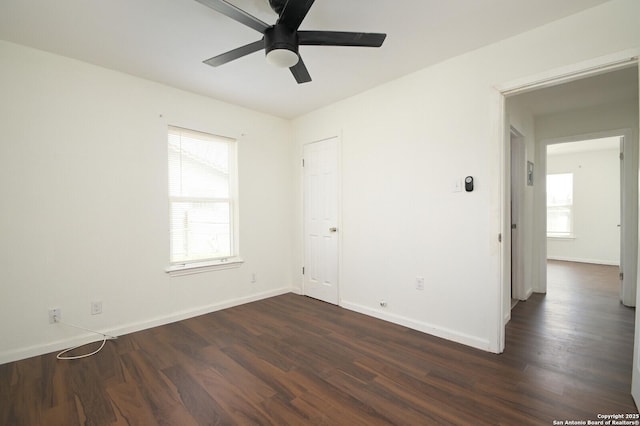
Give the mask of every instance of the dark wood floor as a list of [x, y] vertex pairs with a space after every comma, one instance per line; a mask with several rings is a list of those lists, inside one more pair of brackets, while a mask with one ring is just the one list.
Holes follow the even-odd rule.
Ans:
[[361, 425], [392, 424], [458, 424], [551, 425], [553, 420], [595, 420], [598, 413], [636, 413], [630, 393], [630, 381], [634, 311], [618, 303], [616, 268], [551, 262], [548, 295], [536, 295], [515, 307], [507, 331], [507, 349], [502, 355], [489, 354], [367, 317], [308, 298], [289, 294], [121, 337], [96, 356], [78, 361], [57, 361], [54, 353], [0, 366], [0, 425], [125, 425], [294, 424]]

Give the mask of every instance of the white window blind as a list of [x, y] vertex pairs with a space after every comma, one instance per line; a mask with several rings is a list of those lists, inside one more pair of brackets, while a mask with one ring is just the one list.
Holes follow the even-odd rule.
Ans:
[[547, 175], [547, 235], [551, 237], [569, 237], [573, 236], [573, 173], [564, 173], [562, 174], [551, 174]]
[[235, 180], [235, 140], [176, 127], [170, 127], [168, 133], [169, 200], [170, 204], [170, 261], [172, 265], [224, 259], [236, 255], [234, 248], [234, 211], [236, 207]]

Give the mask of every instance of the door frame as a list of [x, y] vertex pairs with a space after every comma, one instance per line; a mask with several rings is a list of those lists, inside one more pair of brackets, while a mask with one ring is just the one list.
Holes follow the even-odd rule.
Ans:
[[[498, 141], [497, 148], [499, 167], [497, 187], [499, 193], [497, 206], [499, 214], [497, 221], [497, 240], [499, 244], [498, 272], [499, 276], [496, 294], [499, 298], [493, 303], [496, 310], [494, 317], [495, 331], [493, 335], [496, 343], [495, 352], [503, 353], [505, 346], [505, 318], [509, 315], [510, 303], [506, 301], [509, 291], [511, 275], [511, 254], [510, 239], [504, 238], [510, 231], [510, 134], [506, 105], [506, 97], [573, 81], [583, 78], [617, 70], [629, 66], [639, 66], [640, 49], [635, 48], [549, 70], [545, 72], [528, 76], [494, 86], [496, 120], [498, 124], [495, 130], [495, 140]], [[640, 316], [636, 317], [637, 324]], [[536, 160], [540, 159], [536, 153]], [[640, 263], [637, 258], [635, 263]], [[636, 346], [640, 343], [636, 340]]]
[[[536, 189], [541, 200], [545, 199], [541, 191], [546, 187], [547, 159], [547, 146], [556, 144], [576, 142], [611, 137], [621, 137], [630, 142], [632, 129], [618, 129], [544, 140], [537, 146], [538, 163], [540, 187]], [[621, 201], [620, 212], [622, 229], [634, 230], [633, 218], [638, 219], [638, 212], [633, 210], [633, 206], [628, 203], [635, 198], [627, 195], [625, 189], [630, 186], [634, 177], [631, 166], [624, 168], [620, 163], [620, 197]], [[620, 258], [621, 265], [630, 265], [637, 262], [637, 251], [633, 249], [632, 235], [637, 236], [637, 232], [629, 232], [620, 235], [620, 243], [621, 247]], [[621, 284], [620, 299], [627, 306], [635, 306], [635, 287], [632, 282], [637, 282], [637, 272], [627, 268], [626, 277]], [[538, 267], [540, 271], [537, 291], [541, 293], [547, 293], [547, 269], [546, 265], [547, 253], [546, 243], [538, 247], [539, 261]], [[539, 215], [539, 228], [534, 231], [538, 234], [543, 233], [546, 228], [546, 206], [539, 203], [541, 205], [534, 205], [535, 215]], [[623, 143], [622, 152], [628, 163], [635, 150], [630, 143]], [[635, 201], [639, 201], [636, 195]]]
[[[304, 152], [306, 146], [332, 139], [336, 139], [337, 146], [336, 151], [337, 156], [336, 161], [336, 183], [337, 191], [336, 196], [337, 216], [336, 218], [338, 231], [336, 236], [337, 242], [336, 264], [337, 272], [337, 305], [342, 307], [342, 296], [340, 283], [342, 282], [342, 236], [343, 232], [342, 219], [342, 139], [341, 132], [335, 132], [337, 134], [312, 140], [301, 144], [301, 160], [300, 165], [304, 167]], [[303, 269], [307, 262], [306, 232], [305, 217], [306, 217], [305, 190], [306, 186], [304, 168], [301, 168], [302, 180], [302, 241], [302, 255]], [[302, 295], [309, 296], [307, 290], [305, 274], [303, 272], [301, 285]]]
[[[509, 183], [510, 179], [509, 166], [510, 158], [509, 154], [510, 134], [507, 128], [508, 120], [506, 106], [506, 96], [518, 94], [616, 70], [628, 66], [636, 66], [640, 70], [639, 58], [640, 49], [635, 48], [556, 69], [540, 74], [523, 78], [512, 82], [496, 86], [496, 116], [499, 127], [495, 131], [499, 156], [499, 182], [495, 182], [499, 192], [499, 199], [498, 206], [500, 214], [498, 229], [499, 241], [503, 241], [501, 236], [507, 234], [507, 227], [510, 227], [508, 211], [510, 200]], [[495, 320], [496, 328], [495, 336], [497, 344], [497, 352], [502, 353], [505, 347], [505, 325], [503, 321], [505, 313], [505, 285], [510, 279], [510, 270], [511, 256], [509, 244], [500, 244], [499, 251], [499, 270], [500, 278], [498, 283]], [[635, 316], [634, 347], [631, 376], [632, 380], [630, 392], [637, 407], [640, 407], [640, 315]], [[636, 267], [640, 264], [640, 255], [634, 259]], [[632, 130], [640, 135], [640, 128]], [[539, 149], [535, 157], [540, 158]], [[636, 292], [636, 301], [640, 293]], [[546, 255], [546, 245], [544, 250]]]

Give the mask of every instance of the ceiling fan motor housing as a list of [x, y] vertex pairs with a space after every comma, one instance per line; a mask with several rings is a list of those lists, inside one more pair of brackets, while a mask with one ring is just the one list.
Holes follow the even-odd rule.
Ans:
[[267, 56], [270, 51], [277, 49], [285, 49], [294, 52], [298, 55], [298, 38], [296, 30], [291, 30], [285, 26], [280, 24], [276, 24], [266, 30], [264, 34], [265, 42], [265, 49]]

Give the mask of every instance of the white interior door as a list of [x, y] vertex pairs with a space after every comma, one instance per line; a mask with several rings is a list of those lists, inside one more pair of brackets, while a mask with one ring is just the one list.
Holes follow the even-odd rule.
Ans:
[[305, 243], [304, 294], [334, 304], [338, 304], [338, 178], [338, 138], [333, 138], [304, 145], [304, 233]]
[[523, 235], [522, 231], [523, 217], [523, 199], [526, 175], [525, 172], [525, 149], [524, 142], [521, 136], [512, 129], [510, 137], [511, 145], [511, 252], [511, 299], [525, 300], [526, 296], [524, 288], [524, 282], [523, 245]]

